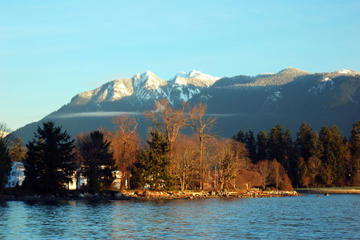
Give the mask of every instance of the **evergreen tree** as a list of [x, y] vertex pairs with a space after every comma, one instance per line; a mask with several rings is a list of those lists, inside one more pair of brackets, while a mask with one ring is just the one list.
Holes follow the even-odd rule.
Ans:
[[83, 160], [82, 165], [82, 170], [84, 175], [87, 179], [87, 187], [90, 193], [97, 193], [103, 188], [111, 185], [114, 180], [114, 176], [113, 172], [115, 169], [115, 162], [113, 158], [113, 154], [110, 150], [110, 142], [105, 139], [103, 133], [99, 131], [94, 131], [78, 140], [78, 148]]
[[244, 132], [240, 129], [237, 134], [237, 135], [232, 138], [239, 142], [244, 143], [245, 143], [245, 136]]
[[0, 193], [3, 190], [8, 180], [8, 178], [11, 168], [11, 161], [9, 155], [9, 153], [7, 147], [5, 143], [1, 138], [0, 140]]
[[291, 142], [291, 134], [289, 130], [286, 131], [286, 136], [283, 131], [282, 127], [279, 123], [276, 126], [271, 129], [268, 135], [268, 144], [267, 142], [268, 150], [268, 155], [269, 159], [275, 159], [281, 163], [284, 168], [288, 171], [289, 167], [289, 157], [287, 154], [292, 151], [291, 150], [292, 143]]
[[256, 141], [253, 133], [250, 129], [245, 135], [245, 139], [244, 137], [246, 147], [249, 153], [249, 156], [252, 161], [252, 162], [256, 163], [257, 162], [256, 145]]
[[259, 161], [267, 159], [267, 139], [265, 131], [261, 130], [257, 135], [257, 161]]
[[311, 126], [305, 123], [302, 123], [297, 133], [296, 142], [296, 149], [298, 153], [298, 155], [302, 157], [306, 162], [311, 155], [311, 153], [310, 153], [312, 146], [312, 141], [311, 141], [313, 136], [312, 134], [312, 130]]
[[360, 185], [360, 120], [353, 125], [353, 127], [351, 133], [350, 143], [351, 149], [351, 155], [352, 155], [351, 159], [351, 163], [352, 169], [351, 167], [352, 184], [355, 185]]
[[283, 152], [284, 154], [281, 163], [285, 169], [288, 172], [295, 168], [295, 159], [296, 157], [294, 153], [293, 143], [290, 130], [288, 129], [286, 129], [282, 137]]
[[297, 186], [306, 187], [308, 187], [309, 183], [308, 178], [308, 169], [305, 161], [303, 157], [299, 157], [297, 163]]
[[169, 151], [169, 144], [165, 137], [157, 128], [154, 132], [151, 132], [151, 139], [147, 141], [148, 147], [150, 147], [146, 150], [142, 150], [138, 155], [137, 160], [134, 165], [132, 169], [132, 177], [131, 182], [133, 188], [144, 188], [149, 184], [150, 189], [154, 190], [169, 189], [172, 185], [173, 181], [170, 175], [170, 160], [168, 155]]
[[24, 162], [25, 170], [25, 177], [24, 186], [36, 192], [47, 193], [56, 193], [65, 189], [66, 185], [72, 179], [70, 178], [74, 171], [74, 165], [73, 163], [74, 157], [72, 152], [74, 147], [73, 142], [70, 137], [66, 132], [62, 132], [60, 127], [55, 127], [54, 122], [44, 122], [42, 128], [39, 126], [33, 140], [27, 144], [28, 154]]
[[350, 151], [348, 144], [344, 144], [343, 139], [337, 127], [335, 126], [331, 128], [324, 126], [320, 132], [320, 139], [323, 146], [322, 161], [325, 170], [328, 171], [323, 175], [328, 177], [326, 177], [326, 183], [329, 185], [344, 185], [348, 175], [346, 167], [350, 158]]

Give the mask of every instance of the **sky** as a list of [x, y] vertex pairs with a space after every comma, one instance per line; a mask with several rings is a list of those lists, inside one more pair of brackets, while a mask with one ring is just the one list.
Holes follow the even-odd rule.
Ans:
[[360, 1], [347, 0], [259, 1], [224, 0], [170, 1], [159, 0], [129, 1], [63, 1], [19, 1], [0, 1], [0, 122], [4, 123], [12, 130], [41, 119], [70, 101], [78, 93], [96, 88], [104, 83], [117, 78], [130, 77], [139, 72], [150, 70], [163, 79], [167, 80], [179, 72], [195, 69], [208, 74], [218, 76], [255, 75], [260, 73], [277, 72], [289, 66], [312, 72], [331, 72], [343, 68], [360, 71]]

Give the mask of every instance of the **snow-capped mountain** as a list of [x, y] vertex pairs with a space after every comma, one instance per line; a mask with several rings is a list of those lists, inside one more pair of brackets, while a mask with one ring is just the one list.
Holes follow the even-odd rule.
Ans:
[[83, 105], [91, 103], [113, 102], [129, 96], [135, 96], [138, 101], [145, 101], [166, 98], [171, 103], [176, 103], [180, 101], [188, 101], [195, 95], [201, 93], [200, 89], [210, 87], [220, 78], [216, 77], [194, 70], [187, 73], [183, 72], [175, 75], [176, 76], [168, 81], [166, 81], [160, 78], [150, 71], [141, 74], [138, 73], [129, 79], [117, 79], [109, 82], [95, 89], [78, 94], [71, 100], [70, 105]]
[[176, 74], [174, 78], [170, 81], [172, 81], [176, 84], [181, 85], [192, 85], [198, 87], [209, 87], [213, 85], [216, 81], [220, 79], [220, 77], [215, 77], [207, 74], [201, 73], [202, 72], [195, 70], [190, 71], [192, 72], [183, 72]]
[[344, 134], [348, 134], [354, 122], [360, 120], [360, 73], [353, 70], [342, 69], [337, 71], [325, 73], [311, 73], [295, 68], [287, 68], [274, 74], [269, 73], [252, 76], [241, 75], [221, 78], [202, 73], [195, 70], [185, 73], [179, 73], [167, 81], [148, 71], [144, 73], [139, 73], [128, 79], [117, 79], [104, 84], [98, 88], [81, 93], [72, 98], [70, 102], [38, 122], [33, 123], [15, 131], [15, 135], [22, 137], [25, 142], [31, 139], [36, 128], [41, 122], [50, 120], [55, 121], [73, 135], [102, 127], [110, 130], [114, 127], [112, 123], [112, 117], [124, 114], [131, 114], [136, 117], [139, 122], [139, 132], [144, 136], [150, 123], [143, 117], [142, 112], [151, 109], [155, 101], [164, 98], [176, 108], [184, 101], [192, 105], [202, 101], [207, 104], [207, 113], [218, 117], [215, 133], [224, 136], [232, 136], [239, 129], [266, 130], [278, 123], [288, 127], [294, 134], [302, 122], [310, 123], [313, 128], [319, 130], [322, 125], [337, 125]]

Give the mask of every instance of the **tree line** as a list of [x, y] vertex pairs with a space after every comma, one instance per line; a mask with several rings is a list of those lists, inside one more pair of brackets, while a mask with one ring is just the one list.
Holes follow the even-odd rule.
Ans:
[[240, 131], [233, 138], [237, 141], [244, 143], [249, 152], [249, 157], [253, 163], [258, 163], [275, 159], [284, 167], [294, 186], [301, 187], [311, 187], [360, 185], [360, 120], [353, 125], [349, 140], [341, 134], [339, 130], [336, 126], [329, 127], [324, 125], [319, 132], [313, 130], [309, 124], [302, 123], [294, 139], [292, 137], [289, 129], [284, 129], [279, 123], [266, 134], [264, 130], [259, 132], [256, 135], [250, 130], [246, 132]]
[[143, 114], [152, 122], [146, 142], [142, 141], [137, 131], [138, 124], [135, 118], [125, 115], [112, 119], [116, 129], [110, 132], [103, 129], [84, 134], [80, 134], [73, 139], [66, 132], [52, 122], [43, 123], [34, 134], [34, 138], [24, 148], [20, 139], [16, 139], [9, 144], [1, 143], [5, 141], [0, 139], [0, 170], [1, 190], [5, 185], [12, 161], [23, 161], [26, 175], [22, 188], [27, 191], [39, 193], [57, 193], [67, 191], [68, 183], [81, 176], [87, 180], [83, 190], [93, 193], [114, 188], [114, 179], [118, 176], [121, 189], [182, 190], [206, 190], [225, 191], [247, 189], [252, 187], [271, 188], [291, 190], [293, 185], [299, 187], [328, 186], [360, 185], [360, 121], [354, 124], [350, 139], [344, 138], [336, 127], [323, 127], [319, 133], [312, 130], [310, 125], [302, 123], [293, 141], [290, 131], [278, 124], [267, 133], [262, 130], [255, 135], [251, 130], [245, 132], [241, 130], [232, 138], [222, 138], [211, 133], [217, 119], [206, 115], [206, 105], [199, 103], [192, 107], [184, 103], [180, 108], [175, 109], [165, 99], [155, 102], [153, 109]]

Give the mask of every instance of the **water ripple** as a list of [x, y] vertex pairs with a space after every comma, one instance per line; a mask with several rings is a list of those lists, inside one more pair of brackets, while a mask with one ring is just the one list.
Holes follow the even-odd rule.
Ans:
[[22, 202], [14, 201], [0, 203], [0, 239], [143, 239], [280, 239], [340, 239], [360, 239], [360, 195], [335, 195], [319, 198], [315, 195], [306, 195], [298, 198], [273, 198], [226, 200], [213, 199], [188, 201], [183, 200], [144, 202], [122, 201], [113, 201], [101, 203], [91, 203], [84, 201], [67, 201], [47, 203]]

